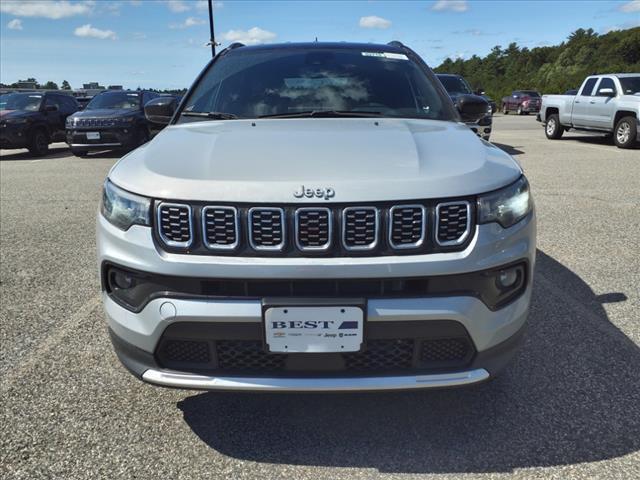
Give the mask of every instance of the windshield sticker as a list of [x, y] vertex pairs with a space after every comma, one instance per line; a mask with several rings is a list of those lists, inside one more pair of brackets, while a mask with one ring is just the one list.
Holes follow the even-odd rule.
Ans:
[[362, 56], [376, 57], [389, 59], [402, 60], [408, 60], [408, 57], [404, 54], [399, 53], [383, 52], [361, 52]]

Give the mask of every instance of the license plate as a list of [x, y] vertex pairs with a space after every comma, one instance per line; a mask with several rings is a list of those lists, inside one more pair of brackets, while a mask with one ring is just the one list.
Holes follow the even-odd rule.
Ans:
[[87, 139], [90, 140], [99, 140], [100, 138], [100, 133], [98, 132], [87, 132], [86, 135]]
[[264, 315], [265, 321], [266, 343], [270, 352], [299, 353], [355, 352], [361, 349], [363, 334], [364, 314], [362, 308], [351, 306], [333, 306], [329, 307], [275, 307], [266, 309]]

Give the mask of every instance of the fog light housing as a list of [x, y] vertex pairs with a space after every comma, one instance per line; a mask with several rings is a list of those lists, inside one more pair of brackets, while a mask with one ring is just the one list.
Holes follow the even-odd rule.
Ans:
[[503, 270], [499, 272], [497, 279], [498, 286], [503, 289], [508, 288], [514, 285], [518, 279], [518, 270], [514, 268], [506, 270]]
[[119, 289], [128, 289], [132, 287], [134, 283], [134, 280], [131, 275], [125, 272], [118, 270], [112, 270], [112, 280], [113, 286]]

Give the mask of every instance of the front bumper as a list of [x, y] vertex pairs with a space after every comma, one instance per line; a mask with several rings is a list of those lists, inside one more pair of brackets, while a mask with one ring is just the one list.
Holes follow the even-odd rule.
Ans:
[[26, 148], [28, 144], [28, 137], [26, 125], [17, 125], [5, 124], [0, 127], [0, 148], [11, 149]]
[[[135, 126], [127, 127], [107, 127], [74, 128], [66, 130], [66, 141], [69, 146], [73, 148], [89, 150], [96, 150], [128, 148], [135, 147], [137, 138]], [[87, 132], [96, 132], [100, 134], [100, 139], [87, 139]]]
[[[530, 281], [520, 297], [498, 311], [491, 311], [481, 300], [470, 296], [458, 295], [411, 298], [371, 298], [366, 301], [366, 323], [385, 327], [391, 334], [395, 327], [409, 323], [450, 321], [462, 326], [471, 340], [475, 353], [472, 361], [463, 367], [444, 371], [399, 373], [384, 375], [349, 374], [316, 376], [246, 375], [222, 375], [164, 368], [157, 360], [158, 348], [167, 329], [185, 324], [245, 326], [256, 329], [262, 324], [262, 302], [258, 299], [197, 299], [164, 297], [154, 298], [138, 314], [128, 310], [103, 293], [106, 314], [116, 352], [124, 365], [138, 377], [151, 383], [172, 387], [235, 390], [307, 391], [328, 390], [373, 390], [446, 387], [479, 382], [497, 374], [511, 356], [525, 326], [532, 290]], [[124, 233], [98, 216], [98, 247], [100, 264], [108, 262], [135, 270], [192, 278], [262, 279], [266, 274], [272, 279], [365, 279], [458, 274], [495, 268], [519, 260], [527, 261], [531, 279], [535, 256], [535, 217], [533, 213], [509, 229], [503, 229], [497, 224], [479, 225], [471, 242], [464, 251], [421, 255], [349, 258], [250, 258], [182, 255], [169, 253], [156, 249], [149, 227], [134, 226]]]

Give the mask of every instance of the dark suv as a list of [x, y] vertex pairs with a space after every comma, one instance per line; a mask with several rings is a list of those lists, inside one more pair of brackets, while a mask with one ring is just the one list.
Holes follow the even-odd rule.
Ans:
[[[469, 95], [475, 95], [467, 82], [462, 76], [453, 74], [436, 74], [437, 78], [442, 84], [456, 106], [460, 99], [465, 98]], [[475, 133], [483, 139], [489, 141], [492, 129], [492, 116], [493, 110], [490, 101], [478, 94], [477, 96], [487, 102], [487, 111], [485, 115], [476, 122], [466, 122], [468, 127]]]
[[154, 127], [145, 117], [143, 107], [148, 101], [158, 97], [157, 93], [149, 91], [106, 91], [95, 96], [84, 109], [69, 117], [66, 124], [67, 140], [73, 154], [77, 156], [84, 156], [91, 150], [105, 150], [118, 149], [131, 150], [147, 142], [150, 138]]
[[41, 156], [47, 154], [49, 143], [65, 141], [65, 121], [67, 117], [80, 109], [77, 102], [72, 96], [51, 92], [21, 92], [19, 93], [10, 93], [0, 96], [0, 147], [6, 149], [28, 148], [33, 155]]

